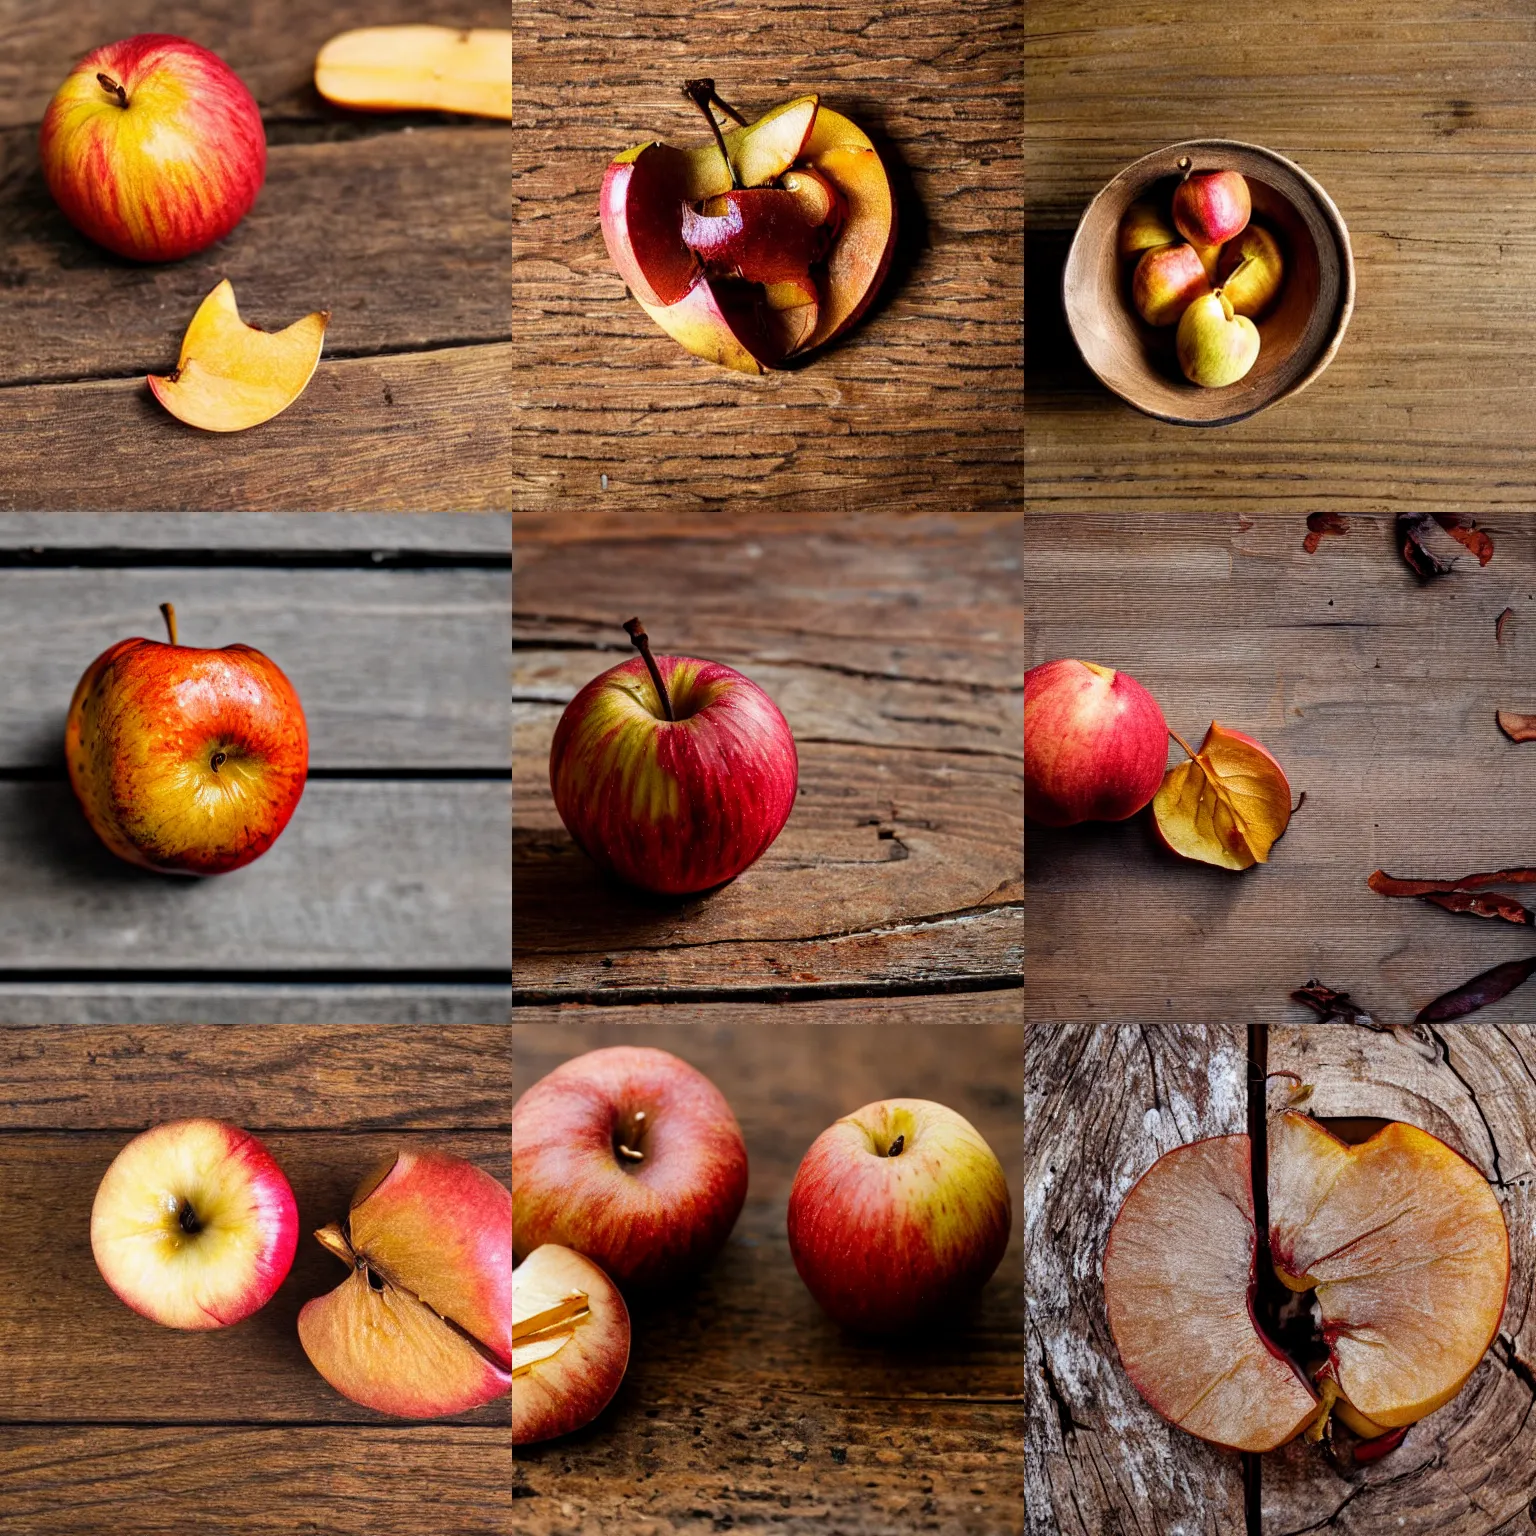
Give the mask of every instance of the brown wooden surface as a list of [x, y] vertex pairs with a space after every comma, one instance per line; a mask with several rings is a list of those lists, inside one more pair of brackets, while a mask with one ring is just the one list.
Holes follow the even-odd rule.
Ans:
[[[89, 1], [47, 8], [0, 0], [0, 282], [6, 317], [0, 348], [0, 508], [475, 509], [508, 505], [511, 484], [507, 403], [512, 364], [507, 307], [510, 141], [505, 125], [429, 114], [357, 115], [323, 104], [311, 85], [314, 56], [326, 38], [351, 26], [406, 21], [507, 26], [505, 5], [418, 0], [314, 6], [275, 0], [252, 6]], [[181, 32], [223, 56], [258, 97], [269, 137], [268, 180], [252, 212], [224, 242], [176, 264], [141, 267], [101, 251], [73, 230], [52, 202], [37, 165], [36, 130], [47, 101], [79, 56], [96, 45], [143, 30]], [[204, 434], [175, 421], [150, 398], [143, 376], [173, 366], [183, 331], [199, 301], [223, 276], [232, 280], [245, 318], [274, 329], [316, 308], [333, 313], [320, 368], [303, 396], [278, 419], [242, 434]]]
[[[830, 987], [924, 991], [948, 985], [1016, 985], [1021, 962], [1020, 871], [1022, 641], [1018, 606], [1020, 521], [1008, 515], [746, 515], [673, 521], [654, 514], [519, 518], [514, 555], [514, 962], [517, 993], [527, 998], [725, 991], [746, 995]], [[548, 788], [548, 746], [562, 710], [584, 683], [632, 652], [621, 623], [639, 611], [657, 652], [714, 658], [740, 668], [776, 700], [797, 737], [801, 794], [785, 830], [759, 863], [719, 893], [683, 902], [643, 897], [602, 878], [562, 828]]]
[[[1224, 0], [1192, 0], [1172, 12], [1127, 1], [1034, 0], [1026, 8], [1025, 180], [1028, 187], [1026, 481], [1031, 506], [1069, 511], [1096, 504], [1131, 509], [1255, 506], [1339, 510], [1417, 505], [1471, 510], [1528, 506], [1536, 459], [1536, 308], [1510, 299], [1536, 280], [1536, 119], [1528, 78], [1536, 59], [1536, 28], [1526, 0], [1424, 0], [1384, 5], [1231, 6]], [[1205, 432], [1167, 427], [1126, 408], [1094, 381], [1064, 330], [1059, 283], [1071, 231], [1091, 196], [1125, 165], [1152, 149], [1198, 135], [1238, 138], [1280, 151], [1316, 177], [1336, 201], [1351, 232], [1359, 284], [1357, 309], [1338, 357], [1308, 391], [1236, 427]]]
[[[743, 504], [789, 508], [909, 505], [945, 508], [1012, 505], [1018, 491], [1023, 183], [1018, 141], [1022, 8], [1012, 0], [926, 0], [893, 9], [841, 0], [811, 8], [790, 0], [751, 4], [670, 0], [638, 10], [611, 0], [581, 7], [544, 0], [516, 11], [514, 336], [516, 353], [515, 506], [521, 509], [585, 508], [594, 503], [679, 509]], [[795, 371], [760, 377], [738, 375], [686, 355], [628, 297], [606, 254], [596, 214], [600, 179], [613, 156], [649, 138], [694, 145], [706, 130], [678, 86], [692, 76], [714, 76], [721, 94], [749, 115], [809, 91], [869, 131], [894, 177], [901, 233], [892, 271], [872, 311], [854, 332]]]
[[[1022, 1253], [1017, 1209], [1023, 1036], [1016, 993], [969, 998], [919, 998], [859, 1004], [713, 1005], [519, 1010], [513, 1025], [515, 1086], [520, 1092], [566, 1058], [606, 1044], [641, 1043], [674, 1051], [713, 1078], [744, 1128], [751, 1169], [746, 1208], [722, 1256], [692, 1285], [665, 1300], [636, 1307], [631, 1365], [616, 1400], [590, 1427], [560, 1442], [518, 1449], [513, 1472], [519, 1531], [529, 1536], [603, 1536], [622, 1528], [658, 1536], [726, 1529], [875, 1536], [917, 1530], [948, 1536], [1013, 1536], [1020, 1528]], [[901, 1094], [938, 1099], [973, 1121], [1007, 1168], [1016, 1208], [1010, 1249], [972, 1314], [924, 1341], [869, 1343], [839, 1330], [823, 1316], [795, 1273], [784, 1230], [788, 1191], [802, 1155], [822, 1129], [866, 1102]]]
[[[1364, 884], [1371, 872], [1452, 876], [1536, 861], [1529, 816], [1536, 787], [1536, 745], [1511, 743], [1495, 727], [1495, 710], [1536, 707], [1536, 519], [1509, 516], [1489, 522], [1496, 553], [1485, 568], [1468, 558], [1455, 573], [1423, 585], [1395, 552], [1391, 517], [1350, 515], [1350, 533], [1304, 553], [1305, 519], [1293, 512], [1245, 514], [1030, 517], [1025, 540], [1030, 663], [1071, 655], [1126, 669], [1155, 694], [1171, 726], [1195, 744], [1212, 718], [1253, 735], [1275, 753], [1304, 802], [1267, 864], [1239, 874], [1179, 860], [1157, 846], [1147, 811], [1127, 822], [1051, 830], [1029, 823], [1027, 981], [1031, 1018], [1054, 1022], [1070, 1019], [1300, 1020], [1309, 1016], [1288, 995], [1312, 976], [1349, 993], [1380, 1019], [1402, 1020], [1478, 971], [1532, 952], [1530, 930], [1375, 895]], [[1536, 1000], [1529, 989], [1478, 1015], [1479, 1020], [1530, 1019]], [[1515, 610], [1498, 644], [1494, 624], [1505, 606]]]
[[[0, 1288], [0, 1531], [52, 1536], [119, 1530], [139, 1536], [175, 1528], [202, 1532], [315, 1530], [419, 1536], [421, 1509], [432, 1507], [441, 1530], [488, 1536], [511, 1529], [506, 1403], [437, 1424], [400, 1424], [369, 1414], [334, 1393], [305, 1359], [294, 1328], [299, 1306], [343, 1279], [345, 1271], [307, 1235], [339, 1212], [370, 1161], [399, 1145], [435, 1145], [470, 1158], [505, 1181], [511, 1083], [506, 1027], [73, 1027], [0, 1029]], [[203, 1114], [230, 1118], [262, 1137], [288, 1175], [300, 1207], [301, 1240], [293, 1272], [267, 1307], [240, 1326], [205, 1334], [177, 1333], [139, 1318], [109, 1293], [90, 1256], [89, 1214], [96, 1187], [113, 1156], [138, 1131], [163, 1119]]]
[[[1122, 1373], [1104, 1315], [1101, 1259], [1110, 1225], [1132, 1183], [1163, 1153], [1195, 1138], [1245, 1130], [1246, 1043], [1241, 1028], [1150, 1023], [1029, 1028], [1027, 1042], [1025, 1160], [1028, 1421], [1026, 1491], [1031, 1536], [1094, 1536], [1108, 1530], [1151, 1530], [1238, 1536], [1244, 1531], [1240, 1459], [1169, 1426], [1148, 1408]], [[1270, 1032], [1269, 1069], [1295, 1072], [1316, 1088], [1307, 1110], [1319, 1116], [1399, 1117], [1441, 1136], [1493, 1182], [1511, 1231], [1512, 1273], [1509, 1301], [1494, 1345], [1459, 1396], [1415, 1426], [1398, 1449], [1373, 1466], [1340, 1475], [1315, 1448], [1295, 1443], [1263, 1458], [1265, 1533], [1337, 1532], [1342, 1536], [1501, 1536], [1525, 1529], [1536, 1486], [1532, 1372], [1536, 1326], [1531, 1314], [1536, 1225], [1531, 1189], [1536, 1106], [1529, 1065], [1536, 1060], [1536, 1033], [1530, 1026], [1441, 1026], [1429, 1059], [1391, 1035], [1345, 1025], [1282, 1027]]]

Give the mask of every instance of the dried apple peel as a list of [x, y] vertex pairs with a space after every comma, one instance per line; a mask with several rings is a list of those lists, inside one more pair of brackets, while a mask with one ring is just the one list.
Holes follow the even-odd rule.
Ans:
[[1184, 857], [1238, 871], [1267, 860], [1272, 846], [1285, 830], [1291, 814], [1291, 786], [1276, 760], [1256, 741], [1213, 721], [1198, 752], [1192, 751], [1175, 733], [1174, 738], [1189, 755], [1189, 760], [1170, 769], [1152, 802], [1156, 828], [1168, 847]]
[[440, 111], [508, 120], [512, 118], [513, 49], [510, 29], [467, 29], [428, 25], [403, 25], [354, 29], [335, 36], [323, 46], [316, 60], [314, 79], [319, 94], [333, 104], [364, 111]]
[[276, 333], [268, 333], [241, 320], [231, 283], [226, 278], [202, 301], [183, 338], [177, 369], [167, 376], [148, 376], [149, 389], [169, 412], [187, 424], [211, 432], [233, 432], [259, 425], [278, 415], [302, 394], [317, 367], [330, 312], [315, 312]]

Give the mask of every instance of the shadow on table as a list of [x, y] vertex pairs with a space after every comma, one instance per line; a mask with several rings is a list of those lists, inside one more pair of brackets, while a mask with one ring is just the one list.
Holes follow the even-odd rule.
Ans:
[[1025, 396], [1070, 394], [1090, 396], [1097, 404], [1119, 404], [1099, 383], [1082, 358], [1068, 326], [1062, 291], [1063, 274], [1073, 232], [1061, 230], [1030, 230], [1025, 245]]

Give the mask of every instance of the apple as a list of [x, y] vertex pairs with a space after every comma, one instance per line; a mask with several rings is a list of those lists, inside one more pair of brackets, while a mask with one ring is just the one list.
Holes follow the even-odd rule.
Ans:
[[1003, 1169], [988, 1144], [968, 1121], [945, 1106], [923, 1099], [890, 1099], [865, 1105], [824, 1131], [805, 1154], [792, 1184], [788, 1209], [788, 1241], [797, 1270], [819, 1305], [834, 1321], [855, 1331], [888, 1334], [947, 1320], [983, 1289], [1007, 1250], [1012, 1208]]
[[743, 1208], [748, 1182], [747, 1152], [739, 1127], [726, 1100], [708, 1078], [677, 1056], [655, 1048], [622, 1046], [594, 1050], [564, 1063], [523, 1093], [512, 1110], [514, 1232], [519, 1257], [552, 1243], [571, 1248], [597, 1262], [620, 1286], [645, 1289], [672, 1285], [708, 1264], [722, 1248]]
[[563, 712], [550, 747], [550, 780], [557, 811], [576, 842], [600, 868], [637, 887], [669, 895], [696, 894], [730, 881], [754, 863], [779, 835], [794, 805], [798, 779], [797, 753], [788, 723], [768, 695], [742, 674], [718, 662], [653, 654], [637, 618], [624, 625], [640, 655], [605, 672], [582, 688]]
[[333, 104], [362, 111], [441, 111], [511, 120], [514, 67], [512, 33], [509, 29], [464, 28], [418, 24], [351, 29], [327, 40], [316, 59], [314, 78], [318, 93]]
[[143, 34], [95, 49], [80, 60], [52, 98], [42, 121], [40, 147], [43, 170], [49, 189], [66, 217], [86, 236], [119, 255], [146, 262], [176, 260], [203, 249], [228, 235], [248, 212], [265, 180], [266, 142], [259, 108], [240, 78], [214, 54], [187, 39], [163, 34]]
[[1180, 233], [1194, 245], [1220, 245], [1240, 234], [1248, 223], [1251, 211], [1251, 194], [1246, 180], [1240, 173], [1230, 170], [1190, 172], [1175, 190], [1172, 203], [1173, 222]]
[[1194, 300], [1210, 292], [1204, 264], [1193, 246], [1183, 243], [1148, 249], [1136, 264], [1132, 279], [1132, 300], [1137, 311], [1148, 324], [1161, 327], [1174, 324]]
[[244, 644], [208, 649], [178, 646], [174, 608], [163, 604], [170, 644], [139, 638], [120, 640], [92, 662], [76, 687], [66, 722], [65, 747], [69, 778], [89, 825], [114, 854], [142, 867], [166, 873], [217, 874], [240, 868], [265, 852], [285, 828], [304, 790], [308, 760], [307, 730], [300, 701], [288, 679], [268, 657]]
[[631, 1339], [630, 1317], [619, 1290], [595, 1263], [570, 1249], [548, 1243], [535, 1249], [513, 1270], [512, 1409], [514, 1446], [556, 1438], [579, 1429], [597, 1417], [616, 1394], [627, 1366]]
[[[894, 250], [896, 210], [890, 182], [873, 144], [853, 122], [821, 106], [816, 95], [794, 98], [750, 124], [720, 100], [710, 80], [689, 81], [684, 91], [706, 117], [713, 143], [685, 151], [654, 140], [618, 155], [606, 172], [599, 200], [600, 221], [613, 265], [643, 309], [692, 353], [740, 371], [761, 372], [833, 339], [857, 321], [880, 286]], [[714, 117], [716, 107], [738, 124], [724, 133]]]
[[473, 1164], [441, 1151], [427, 1149], [390, 1154], [362, 1178], [345, 1219], [315, 1233], [317, 1240], [346, 1264], [351, 1273], [336, 1290], [306, 1303], [298, 1317], [299, 1340], [315, 1368], [340, 1394], [366, 1407], [399, 1417], [428, 1418], [464, 1412], [498, 1399], [510, 1390], [512, 1363], [512, 1203], [507, 1187]]
[[1168, 731], [1162, 712], [1150, 693], [1128, 674], [1090, 662], [1061, 659], [1040, 664], [1025, 673], [1025, 814], [1044, 826], [1068, 826], [1087, 820], [1122, 820], [1136, 813], [1152, 799], [1162, 783], [1168, 754]]
[[1137, 257], [1146, 250], [1179, 243], [1180, 238], [1159, 206], [1148, 199], [1139, 199], [1131, 203], [1122, 217], [1118, 232], [1117, 247], [1119, 255], [1123, 258]]
[[98, 1187], [91, 1214], [91, 1246], [99, 1272], [116, 1295], [135, 1311], [157, 1323], [183, 1330], [208, 1330], [237, 1323], [263, 1307], [288, 1275], [297, 1244], [298, 1212], [289, 1183], [263, 1143], [242, 1130], [214, 1119], [199, 1118], [163, 1123], [135, 1137], [115, 1157]]
[[1357, 1145], [1348, 1145], [1308, 1116], [1289, 1110], [1269, 1120], [1268, 1245], [1277, 1277], [1292, 1291], [1314, 1293], [1321, 1363], [1310, 1380], [1261, 1329], [1254, 1313], [1258, 1250], [1247, 1135], [1220, 1136], [1177, 1147], [1159, 1159], [1130, 1191], [1115, 1218], [1102, 1264], [1109, 1325], [1126, 1373], [1148, 1404], [1169, 1421], [1207, 1441], [1242, 1451], [1269, 1451], [1302, 1433], [1319, 1440], [1332, 1414], [1373, 1445], [1366, 1460], [1393, 1448], [1387, 1437], [1449, 1401], [1463, 1386], [1497, 1333], [1510, 1279], [1508, 1232], [1497, 1200], [1483, 1176], [1445, 1144], [1415, 1127], [1394, 1122]]
[[1278, 242], [1268, 230], [1257, 224], [1250, 224], [1238, 238], [1223, 247], [1217, 273], [1215, 277], [1237, 314], [1256, 318], [1266, 310], [1280, 291], [1284, 274], [1284, 261]]
[[1176, 353], [1183, 373], [1191, 382], [1204, 387], [1225, 387], [1241, 380], [1251, 369], [1260, 351], [1260, 334], [1250, 318], [1237, 312], [1224, 290], [1220, 289], [1193, 300], [1180, 318], [1175, 340]]

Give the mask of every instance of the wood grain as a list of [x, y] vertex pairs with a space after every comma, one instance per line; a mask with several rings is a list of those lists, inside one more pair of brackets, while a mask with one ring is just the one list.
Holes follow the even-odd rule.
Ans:
[[410, 556], [435, 557], [451, 564], [455, 556], [504, 555], [510, 563], [511, 517], [505, 513], [466, 517], [453, 513], [247, 513], [203, 511], [154, 515], [56, 512], [37, 514], [13, 513], [0, 518], [0, 552], [17, 555], [25, 551], [210, 551], [252, 551], [274, 556], [301, 556], [363, 552], [382, 565]]
[[875, 1344], [841, 1332], [824, 1318], [794, 1272], [784, 1227], [789, 1186], [806, 1147], [836, 1117], [876, 1098], [906, 1093], [940, 1099], [973, 1121], [1012, 1175], [1019, 1165], [1018, 1091], [1023, 1043], [1016, 993], [977, 998], [886, 1001], [849, 1010], [832, 1003], [518, 1010], [513, 1027], [515, 1081], [520, 1091], [570, 1055], [611, 1043], [641, 1043], [675, 1051], [710, 1076], [733, 1106], [747, 1142], [751, 1171], [746, 1209], [724, 1253], [692, 1287], [636, 1309], [631, 1367], [615, 1402], [591, 1427], [563, 1441], [514, 1453], [520, 1529], [532, 1536], [599, 1536], [621, 1521], [657, 1535], [773, 1524], [784, 1531], [835, 1530], [852, 1536], [915, 1529], [955, 1536], [1006, 1536], [1020, 1526], [1022, 1253], [1017, 1236], [973, 1313], [923, 1342]]
[[426, 1025], [506, 1023], [511, 1007], [511, 984], [467, 983], [405, 984], [381, 980], [373, 983], [305, 985], [268, 980], [244, 982], [216, 981], [156, 984], [118, 980], [108, 988], [87, 983], [39, 982], [0, 982], [0, 1024], [247, 1024], [394, 1023]]
[[[785, 510], [903, 505], [945, 509], [1012, 505], [1019, 487], [1021, 259], [1020, 9], [1007, 0], [926, 0], [877, 16], [848, 0], [810, 9], [788, 0], [741, 6], [665, 0], [640, 14], [611, 2], [582, 8], [539, 3], [517, 11], [514, 161], [515, 507], [526, 511], [584, 507], [610, 494], [615, 505], [679, 510], [738, 504]], [[678, 92], [683, 79], [713, 75], [723, 96], [750, 114], [809, 90], [869, 131], [894, 178], [900, 234], [892, 271], [872, 311], [850, 336], [797, 369], [760, 378], [732, 374], [684, 354], [632, 302], [608, 260], [595, 213], [604, 167], [622, 150], [651, 138], [692, 145], [704, 129]]]
[[[659, 516], [632, 514], [627, 537], [574, 540], [540, 519], [519, 524], [515, 550], [514, 769], [517, 988], [532, 997], [623, 996], [626, 989], [692, 991], [945, 985], [1016, 979], [1019, 971], [1021, 639], [1017, 604], [1020, 523], [1013, 516], [820, 516], [769, 520], [756, 513], [717, 519], [713, 537], [673, 536]], [[639, 608], [659, 653], [709, 656], [735, 665], [761, 684], [787, 714], [800, 753], [800, 798], [784, 832], [761, 861], [729, 887], [706, 898], [661, 902], [602, 880], [562, 827], [548, 789], [548, 746], [562, 709], [583, 683], [629, 652], [619, 623]]]

